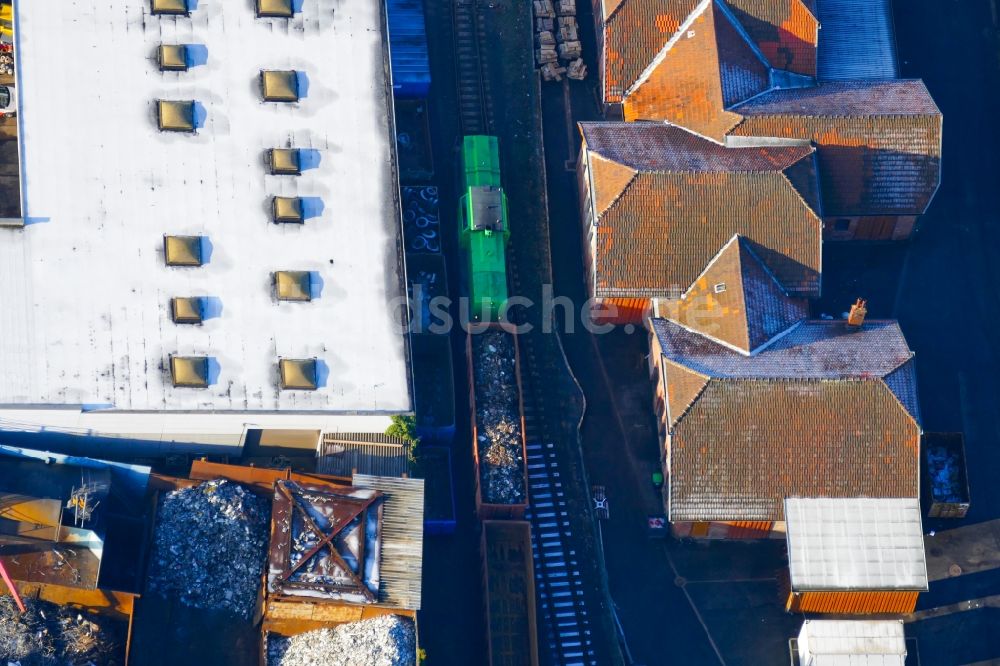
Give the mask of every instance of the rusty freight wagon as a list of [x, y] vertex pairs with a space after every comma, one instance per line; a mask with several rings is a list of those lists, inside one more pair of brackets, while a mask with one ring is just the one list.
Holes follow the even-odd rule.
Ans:
[[484, 604], [486, 616], [488, 666], [538, 666], [538, 654], [533, 563], [530, 522], [522, 521], [502, 521], [484, 520], [482, 524], [481, 550], [484, 585]]
[[476, 507], [480, 519], [524, 519], [528, 503], [524, 415], [517, 335], [508, 327], [493, 323], [472, 328], [467, 335], [466, 349], [474, 458], [476, 477]]

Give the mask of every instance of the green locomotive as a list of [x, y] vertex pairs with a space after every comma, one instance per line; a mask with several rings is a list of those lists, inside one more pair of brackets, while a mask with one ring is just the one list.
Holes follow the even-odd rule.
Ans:
[[460, 244], [467, 257], [471, 316], [474, 321], [499, 321], [508, 299], [506, 268], [506, 245], [509, 239], [507, 200], [501, 185], [498, 145], [497, 137], [474, 135], [464, 137], [462, 155], [462, 195], [459, 200], [458, 218], [460, 227]]

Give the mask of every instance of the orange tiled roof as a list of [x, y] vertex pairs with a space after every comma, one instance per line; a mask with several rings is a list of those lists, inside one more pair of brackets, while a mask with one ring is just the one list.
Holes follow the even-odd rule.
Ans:
[[783, 499], [790, 496], [827, 497], [918, 497], [919, 426], [881, 379], [815, 381], [742, 379], [733, 380], [711, 379], [673, 430], [670, 455], [669, 518], [674, 521], [747, 520], [783, 521]]
[[721, 342], [744, 353], [750, 353], [807, 316], [808, 308], [805, 300], [787, 296], [777, 281], [751, 249], [749, 241], [735, 235], [718, 254], [681, 299], [667, 304], [668, 311], [660, 314], [695, 332]]
[[816, 76], [819, 24], [813, 8], [801, 0], [726, 0], [734, 15], [763, 53], [772, 67], [808, 76]]
[[[737, 233], [752, 241], [760, 259], [787, 292], [799, 295], [819, 294], [821, 225], [816, 187], [807, 185], [816, 178], [812, 147], [805, 144], [727, 148], [672, 125], [653, 123], [580, 123], [596, 193], [597, 231], [595, 260], [596, 294], [598, 298], [676, 298], [693, 283], [720, 249]], [[620, 178], [623, 166], [636, 171], [631, 178]], [[606, 172], [609, 164], [617, 165], [612, 173]], [[591, 153], [600, 157], [590, 161]]]
[[811, 88], [770, 91], [733, 108], [745, 118], [732, 132], [733, 136], [788, 137], [814, 141], [818, 149], [819, 172], [825, 216], [881, 215], [917, 215], [925, 212], [938, 186], [941, 166], [942, 117], [923, 83], [915, 80], [826, 82]]
[[730, 106], [770, 88], [770, 74], [768, 66], [737, 29], [730, 17], [717, 3], [712, 3], [692, 16], [693, 20], [648, 66], [637, 80], [625, 86], [623, 108], [625, 120], [667, 120], [718, 141], [740, 121], [739, 116], [725, 109]]

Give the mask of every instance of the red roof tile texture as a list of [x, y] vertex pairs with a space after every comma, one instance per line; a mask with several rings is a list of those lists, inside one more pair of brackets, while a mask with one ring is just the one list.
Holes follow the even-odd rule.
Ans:
[[806, 300], [788, 297], [774, 278], [751, 250], [749, 242], [735, 236], [719, 253], [681, 300], [668, 302], [662, 315], [689, 329], [723, 343], [745, 353], [751, 352], [808, 315]]
[[718, 252], [736, 233], [745, 237], [761, 250], [757, 254], [786, 291], [804, 295], [818, 294], [819, 284], [821, 221], [817, 212], [818, 202], [806, 202], [809, 192], [801, 192], [794, 186], [786, 170], [814, 170], [813, 149], [807, 145], [772, 147], [726, 148], [674, 126], [650, 123], [581, 123], [587, 152], [638, 170], [617, 196], [611, 196], [605, 187], [610, 181], [618, 185], [625, 179], [606, 176], [606, 165], [591, 166], [591, 179], [602, 203], [612, 201], [605, 210], [598, 209], [595, 258], [596, 297], [676, 298], [690, 286]]
[[819, 23], [813, 11], [801, 0], [726, 0], [734, 15], [763, 53], [772, 67], [808, 76], [816, 76], [816, 71]]
[[738, 136], [787, 137], [814, 141], [818, 148], [819, 175], [823, 195], [824, 215], [828, 217], [864, 215], [917, 215], [925, 212], [940, 182], [942, 117], [922, 82], [918, 81], [827, 82], [813, 88], [769, 92], [734, 108], [745, 118], [731, 133]]
[[918, 497], [919, 427], [882, 380], [817, 381], [719, 380], [710, 380], [673, 430], [670, 454], [670, 520], [677, 521], [748, 520], [783, 520], [783, 498], [791, 496], [824, 497]]
[[651, 65], [652, 69], [627, 90], [623, 104], [624, 120], [667, 120], [718, 141], [739, 122], [740, 117], [725, 108], [766, 90], [770, 83], [768, 68], [731, 24], [730, 19], [713, 3], [703, 10], [662, 56]]

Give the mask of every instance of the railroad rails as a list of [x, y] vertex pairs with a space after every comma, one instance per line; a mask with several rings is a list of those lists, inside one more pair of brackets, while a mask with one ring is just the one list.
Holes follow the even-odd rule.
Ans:
[[491, 134], [493, 122], [492, 101], [490, 97], [488, 72], [485, 61], [481, 56], [482, 50], [487, 43], [487, 39], [483, 16], [479, 13], [477, 0], [452, 0], [456, 58], [457, 83], [462, 131], [463, 135]]
[[[558, 444], [568, 436], [561, 420], [562, 405], [548, 403], [557, 400], [556, 378], [566, 375], [556, 341], [540, 330], [540, 321], [532, 321], [534, 331], [517, 336], [523, 433], [526, 455], [528, 508], [524, 517], [530, 525], [538, 628], [538, 655], [529, 656], [527, 663], [557, 666], [598, 666], [598, 657], [594, 644], [593, 628], [600, 621], [588, 613], [585, 585], [589, 577], [582, 571], [593, 564], [580, 561], [572, 526], [578, 520], [566, 498], [574, 491], [563, 487], [563, 472], [570, 463], [560, 457], [567, 455]], [[452, 0], [458, 97], [462, 135], [467, 139], [472, 135], [498, 135], [503, 142], [503, 128], [495, 127], [486, 54], [489, 47], [483, 11], [477, 0]], [[541, 295], [541, 268], [533, 258], [516, 251], [518, 243], [532, 242], [533, 236], [518, 237], [517, 224], [512, 225], [506, 260], [507, 285], [510, 295], [527, 296], [537, 301]], [[507, 663], [491, 646], [490, 664]], [[509, 213], [512, 221], [520, 215], [515, 201]], [[471, 148], [463, 139], [463, 161]], [[477, 292], [470, 281], [469, 293], [475, 300]], [[463, 180], [462, 191], [465, 195], [469, 184]], [[477, 459], [477, 488], [480, 471]], [[484, 514], [483, 520], [497, 517]], [[470, 369], [474, 359], [469, 355]]]

